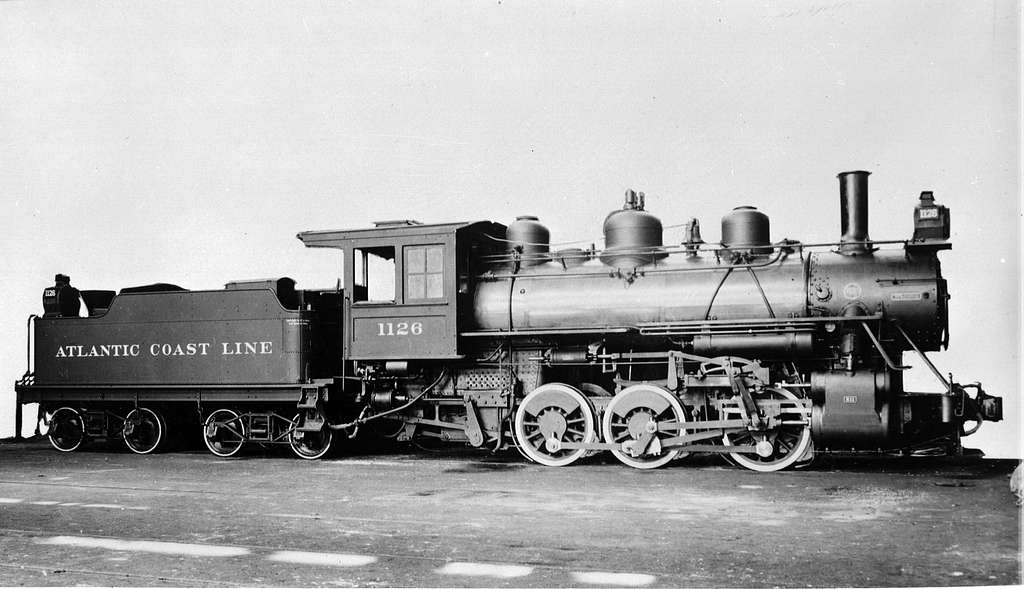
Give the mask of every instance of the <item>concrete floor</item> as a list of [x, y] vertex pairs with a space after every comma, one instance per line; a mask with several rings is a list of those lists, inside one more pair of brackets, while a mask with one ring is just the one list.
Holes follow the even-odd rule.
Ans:
[[139, 456], [104, 445], [65, 455], [38, 441], [0, 443], [0, 585], [205, 586], [428, 586], [732, 587], [1013, 585], [1021, 582], [1020, 509], [1009, 489], [1009, 476], [1017, 462], [966, 458], [823, 458], [806, 470], [763, 475], [726, 466], [713, 457], [691, 458], [658, 471], [637, 471], [597, 457], [584, 464], [556, 470], [526, 463], [517, 455], [492, 456], [455, 450], [439, 454], [357, 454], [314, 462], [299, 461], [286, 452], [254, 450], [238, 458], [220, 459], [201, 451]]

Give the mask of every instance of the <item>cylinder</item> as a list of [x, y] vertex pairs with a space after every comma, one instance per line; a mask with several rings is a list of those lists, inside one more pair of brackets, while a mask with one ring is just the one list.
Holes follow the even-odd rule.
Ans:
[[898, 430], [896, 421], [898, 412], [889, 411], [893, 390], [899, 390], [898, 383], [893, 381], [890, 373], [884, 371], [876, 372], [865, 370], [855, 372], [834, 370], [825, 372], [812, 372], [810, 380], [811, 387], [810, 391], [814, 404], [812, 411], [812, 433], [816, 445], [822, 448], [842, 449], [855, 448], [889, 448], [893, 436]]
[[771, 253], [770, 242], [770, 222], [768, 216], [752, 206], [739, 206], [722, 218], [722, 245], [730, 249], [748, 251], [752, 253]]
[[838, 174], [840, 188], [841, 238], [840, 253], [847, 255], [861, 255], [873, 251], [869, 244], [868, 225], [868, 177], [871, 172], [863, 171], [851, 171]]
[[588, 353], [586, 349], [581, 348], [579, 349], [559, 349], [551, 350], [548, 355], [548, 362], [551, 364], [579, 364], [588, 362], [589, 358]]
[[390, 390], [374, 391], [370, 396], [369, 402], [372, 407], [377, 410], [387, 410], [407, 403], [408, 399], [406, 394], [402, 392]]
[[538, 217], [530, 215], [517, 216], [515, 222], [509, 225], [506, 231], [506, 238], [510, 250], [520, 250], [522, 266], [535, 266], [548, 261], [549, 257], [550, 232], [544, 225], [539, 222]]

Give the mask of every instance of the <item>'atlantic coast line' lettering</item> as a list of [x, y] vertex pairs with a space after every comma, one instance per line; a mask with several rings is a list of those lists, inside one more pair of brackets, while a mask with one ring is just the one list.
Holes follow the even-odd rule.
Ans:
[[222, 342], [217, 346], [209, 342], [134, 344], [66, 345], [58, 347], [55, 358], [93, 358], [108, 357], [117, 358], [121, 357], [130, 358], [145, 355], [154, 357], [195, 356], [205, 356], [218, 352], [223, 356], [273, 355], [273, 341], [256, 341], [254, 342]]

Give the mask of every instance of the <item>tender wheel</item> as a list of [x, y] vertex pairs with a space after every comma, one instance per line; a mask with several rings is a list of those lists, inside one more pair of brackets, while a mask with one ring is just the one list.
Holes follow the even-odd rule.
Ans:
[[[794, 407], [784, 407], [781, 416], [782, 424], [772, 430], [725, 433], [722, 442], [726, 445], [753, 445], [758, 447], [758, 451], [752, 454], [738, 453], [731, 453], [731, 458], [739, 465], [754, 471], [769, 472], [781, 470], [799, 462], [809, 462], [808, 450], [811, 443], [811, 433], [809, 417], [802, 411]], [[798, 397], [789, 391], [782, 389], [766, 389], [764, 393], [754, 396], [755, 402], [768, 399], [799, 401]], [[741, 417], [738, 408], [725, 412], [724, 419], [735, 419]]]
[[302, 432], [295, 429], [301, 421], [302, 414], [297, 414], [292, 421], [291, 430], [288, 435], [289, 443], [294, 453], [301, 458], [311, 460], [321, 458], [330, 450], [333, 436], [331, 428], [325, 427], [319, 432]]
[[139, 454], [148, 454], [156, 450], [164, 440], [166, 428], [163, 418], [151, 409], [145, 408], [138, 408], [131, 411], [125, 419], [122, 432], [122, 436], [128, 448], [133, 452]]
[[679, 450], [662, 450], [661, 440], [685, 434], [685, 430], [659, 430], [659, 425], [686, 423], [686, 414], [680, 402], [667, 391], [654, 385], [642, 384], [628, 387], [613, 398], [606, 408], [602, 424], [602, 431], [606, 442], [615, 444], [619, 447], [611, 450], [618, 460], [629, 466], [640, 469], [652, 469], [662, 466], [682, 454]]
[[49, 420], [47, 437], [54, 448], [63, 452], [71, 452], [79, 448], [85, 440], [84, 420], [78, 410], [68, 407], [62, 407], [53, 412]]
[[242, 447], [247, 436], [245, 425], [236, 412], [228, 409], [218, 409], [211, 413], [206, 420], [204, 426], [204, 441], [210, 452], [218, 456], [227, 457], [235, 455]]
[[560, 446], [564, 442], [591, 443], [596, 440], [594, 413], [589, 401], [579, 390], [561, 383], [549, 383], [536, 388], [523, 399], [516, 413], [514, 424], [516, 440], [522, 453], [535, 462], [549, 466], [567, 466], [587, 454], [587, 449], [565, 449]]

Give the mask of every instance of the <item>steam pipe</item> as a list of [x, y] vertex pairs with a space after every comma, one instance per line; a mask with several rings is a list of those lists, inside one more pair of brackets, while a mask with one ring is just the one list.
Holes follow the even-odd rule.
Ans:
[[841, 226], [841, 235], [839, 253], [846, 255], [862, 255], [870, 253], [873, 249], [869, 243], [868, 228], [868, 177], [871, 172], [863, 171], [851, 171], [838, 174], [840, 186]]

